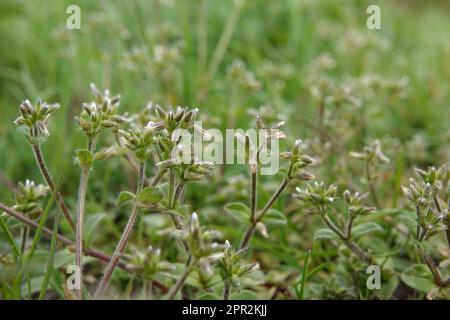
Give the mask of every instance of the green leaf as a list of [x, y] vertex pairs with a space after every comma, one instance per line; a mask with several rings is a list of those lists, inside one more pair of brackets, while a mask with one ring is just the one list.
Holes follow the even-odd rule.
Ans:
[[250, 224], [250, 217], [251, 211], [250, 213], [250, 208], [244, 204], [237, 202], [233, 203], [231, 203], [227, 204], [224, 208], [226, 212], [238, 221], [246, 224]]
[[118, 202], [119, 206], [130, 200], [135, 198], [135, 197], [134, 193], [127, 191], [121, 191], [118, 197]]
[[400, 219], [408, 228], [412, 235], [416, 235], [417, 221], [413, 218], [409, 216], [404, 215], [400, 217]]
[[352, 238], [357, 238], [362, 236], [371, 232], [377, 231], [381, 231], [383, 230], [381, 226], [379, 224], [372, 222], [366, 222], [368, 223], [364, 223], [354, 226], [352, 229]]
[[429, 292], [435, 288], [436, 288], [435, 282], [431, 279], [431, 275], [426, 266], [420, 264], [416, 264], [407, 269], [401, 276], [402, 281], [406, 283], [409, 286], [415, 289], [425, 293]]
[[81, 150], [77, 150], [77, 158], [80, 166], [86, 168], [88, 168], [92, 166], [93, 162], [93, 157], [89, 150], [85, 149], [79, 149]]
[[234, 293], [230, 295], [230, 300], [257, 300], [258, 298], [254, 292], [247, 290], [241, 290], [240, 292]]
[[270, 225], [283, 225], [287, 224], [287, 220], [284, 214], [281, 212], [275, 209], [269, 209], [265, 215], [264, 215], [262, 220], [265, 224]]
[[212, 293], [207, 293], [203, 294], [197, 297], [197, 300], [221, 300], [221, 297], [219, 295]]
[[338, 237], [332, 230], [324, 228], [317, 230], [314, 235], [314, 241], [324, 239], [331, 239], [335, 240], [339, 238]]
[[139, 193], [138, 197], [138, 201], [146, 205], [151, 205], [156, 203], [165, 197], [164, 196], [163, 192], [158, 188], [153, 186], [147, 186]]

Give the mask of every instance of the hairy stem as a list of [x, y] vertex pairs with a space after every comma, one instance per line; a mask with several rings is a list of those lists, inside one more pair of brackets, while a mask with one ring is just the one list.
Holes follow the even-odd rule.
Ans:
[[434, 279], [435, 284], [440, 287], [440, 286], [444, 285], [445, 282], [443, 280], [439, 270], [430, 255], [424, 251], [421, 247], [417, 245], [416, 247], [425, 263], [432, 274]]
[[185, 282], [187, 278], [192, 271], [192, 270], [196, 263], [196, 261], [191, 261], [191, 262], [186, 268], [181, 276], [172, 288], [168, 296], [169, 301], [170, 300], [173, 300], [178, 292], [181, 288]]
[[274, 204], [279, 197], [285, 189], [288, 184], [290, 180], [289, 176], [288, 178], [287, 176], [279, 186], [275, 192], [263, 208], [260, 213], [257, 219], [258, 223], [260, 221], [267, 212]]
[[[48, 186], [53, 193], [55, 192], [55, 184], [53, 179], [49, 172], [47, 167], [41, 150], [40, 145], [36, 143], [32, 145], [33, 152], [38, 166], [42, 175]], [[66, 205], [59, 191], [56, 195], [57, 202], [65, 218], [73, 230], [75, 230], [75, 224], [73, 220], [69, 210]]]
[[29, 226], [25, 226], [22, 228], [21, 235], [21, 253], [24, 254], [24, 251], [25, 253], [27, 243], [30, 230]]
[[338, 226], [336, 226], [332, 220], [331, 220], [327, 214], [322, 214], [321, 216], [323, 223], [337, 235], [338, 235], [338, 237], [345, 241], [348, 240], [347, 236], [340, 230]]
[[166, 172], [166, 170], [162, 169], [160, 169], [157, 173], [155, 177], [151, 183], [150, 185], [152, 186], [156, 186], [159, 183]]
[[[83, 253], [84, 233], [84, 226], [85, 204], [87, 188], [89, 178], [89, 174], [90, 168], [81, 164], [81, 171], [79, 188], [78, 192], [77, 215], [76, 226], [75, 255], [77, 270], [82, 278], [82, 267], [83, 269], [82, 260]], [[91, 154], [94, 151], [96, 142], [95, 139], [90, 138], [88, 141], [88, 149]], [[78, 299], [82, 299], [82, 280], [80, 280], [80, 287], [75, 289], [75, 292]]]
[[185, 185], [185, 182], [183, 181], [181, 181], [177, 186], [175, 190], [175, 191], [172, 202], [172, 209], [175, 209], [179, 200], [183, 189]]
[[[139, 166], [129, 153], [127, 153], [127, 152], [123, 155], [126, 161], [134, 172], [137, 174], [139, 173]], [[123, 147], [122, 141], [121, 141], [119, 136], [117, 132], [114, 133], [114, 134], [116, 142], [119, 147]], [[154, 182], [150, 182], [148, 178], [145, 178], [144, 180], [144, 184], [147, 185], [153, 185]]]
[[229, 300], [230, 289], [230, 285], [228, 281], [224, 281], [223, 298], [223, 300]]
[[[140, 212], [140, 208], [137, 202], [135, 202], [131, 213], [128, 221], [122, 234], [118, 244], [113, 255], [112, 256], [110, 261], [97, 288], [95, 293], [94, 298], [95, 299], [101, 298], [109, 283], [110, 278], [118, 263], [120, 258], [124, 251], [127, 243], [132, 231], [134, 225], [138, 217]], [[143, 187], [143, 182], [145, 178], [145, 162], [141, 162], [139, 166], [139, 171], [136, 192], [137, 196], [140, 193]]]
[[174, 170], [170, 170], [169, 175], [169, 180], [168, 199], [169, 207], [172, 208], [172, 201], [174, 192], [175, 184], [175, 175], [173, 171]]
[[[1, 203], [0, 204], [0, 210], [6, 213], [17, 220], [34, 229], [38, 229], [38, 223], [31, 219]], [[92, 249], [86, 248], [85, 253], [90, 256], [94, 257], [102, 261], [107, 261], [111, 260], [109, 256], [99, 251]], [[59, 234], [57, 236], [57, 240], [71, 248], [75, 247], [75, 243], [69, 239]], [[44, 235], [51, 238], [53, 234], [53, 230], [44, 227], [42, 231]], [[121, 264], [120, 267], [125, 269], [126, 268], [124, 264]]]
[[243, 239], [241, 243], [240, 248], [241, 249], [248, 247], [250, 241], [254, 233], [256, 226], [256, 224], [252, 224], [252, 225], [248, 227], [244, 235]]
[[257, 223], [261, 221], [261, 220], [270, 208], [271, 208], [282, 193], [288, 184], [290, 180], [289, 175], [287, 176], [279, 186], [275, 192], [274, 192], [269, 200], [260, 212], [258, 216], [256, 216], [251, 226], [247, 228], [240, 246], [240, 250], [246, 247], [248, 247], [250, 241], [254, 233], [256, 226]]
[[347, 227], [347, 232], [345, 233], [339, 229], [339, 227], [335, 225], [328, 215], [322, 214], [321, 216], [322, 220], [326, 226], [332, 230], [345, 244], [348, 248], [352, 251], [363, 261], [369, 264], [372, 262], [372, 258], [359, 247], [355, 242], [350, 240], [352, 223], [354, 219], [350, 218], [349, 223]]
[[251, 185], [250, 189], [251, 195], [250, 205], [251, 211], [251, 221], [254, 225], [255, 224], [256, 216], [256, 210], [257, 190], [257, 169], [256, 165], [251, 165]]
[[363, 261], [369, 264], [373, 263], [372, 262], [372, 258], [359, 247], [354, 241], [346, 240], [345, 239], [345, 243], [349, 249], [350, 249]]
[[447, 217], [447, 221], [446, 225], [447, 225], [446, 235], [449, 249], [450, 249], [450, 217]]
[[351, 237], [351, 233], [355, 216], [351, 215], [348, 220], [348, 222], [346, 228], [346, 235], [347, 239], [350, 239]]
[[[444, 221], [445, 222], [446, 222], [447, 227], [446, 232], [446, 236], [448, 244], [449, 250], [450, 248], [450, 216], [447, 216]], [[440, 214], [443, 210], [441, 206], [437, 195], [435, 194], [434, 193], [433, 198], [437, 210]], [[450, 204], [449, 205], [450, 207]]]

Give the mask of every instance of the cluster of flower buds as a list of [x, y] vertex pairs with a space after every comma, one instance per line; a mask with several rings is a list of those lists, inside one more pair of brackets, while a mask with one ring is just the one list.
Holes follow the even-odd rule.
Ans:
[[80, 116], [75, 118], [76, 121], [84, 133], [89, 137], [94, 137], [101, 133], [108, 128], [116, 128], [123, 123], [129, 120], [125, 117], [116, 113], [120, 103], [120, 95], [110, 97], [109, 91], [105, 90], [103, 94], [91, 83], [91, 90], [94, 97], [94, 101], [83, 104], [83, 109]]
[[255, 79], [255, 74], [248, 70], [247, 69], [243, 61], [239, 60], [234, 60], [227, 70], [227, 74], [229, 78], [231, 83], [236, 84], [240, 87], [244, 88], [246, 90], [252, 91], [256, 91], [260, 89], [261, 85], [259, 81]]
[[200, 181], [204, 177], [210, 175], [211, 175], [214, 166], [213, 162], [204, 161], [200, 161], [192, 164], [187, 165], [187, 166], [183, 172], [182, 180], [187, 181]]
[[433, 166], [428, 168], [428, 170], [426, 171], [416, 168], [416, 171], [423, 181], [425, 183], [430, 185], [434, 192], [437, 192], [447, 187], [448, 183], [449, 183], [450, 173], [447, 166], [443, 165], [437, 169]]
[[184, 240], [188, 247], [189, 252], [196, 261], [203, 260], [210, 262], [216, 261], [224, 256], [223, 251], [225, 246], [214, 241], [216, 239], [221, 235], [216, 231], [206, 230], [200, 226], [199, 220], [197, 214], [194, 212], [191, 217], [188, 225], [186, 225], [184, 229], [176, 231], [176, 235], [183, 240]]
[[372, 162], [379, 163], [388, 163], [390, 162], [389, 158], [385, 155], [381, 149], [381, 144], [379, 140], [378, 139], [373, 141], [371, 145], [364, 148], [365, 149], [361, 152], [355, 152], [353, 151], [349, 154], [354, 158]]
[[48, 187], [40, 184], [36, 185], [35, 182], [31, 181], [27, 179], [25, 183], [19, 182], [18, 186], [14, 191], [14, 200], [15, 202], [14, 209], [27, 215], [34, 219], [37, 218], [41, 211], [39, 201], [45, 197], [49, 191]]
[[417, 223], [422, 232], [416, 236], [419, 238], [421, 234], [422, 236], [421, 240], [425, 240], [445, 230], [446, 230], [445, 219], [448, 219], [449, 214], [448, 209], [443, 207], [440, 202], [439, 193], [443, 188], [447, 187], [449, 180], [449, 174], [447, 166], [443, 166], [438, 169], [434, 167], [430, 167], [427, 171], [416, 169], [418, 175], [422, 181], [418, 182], [413, 179], [410, 179], [410, 185], [407, 187], [402, 186], [402, 190], [406, 198], [416, 207], [417, 217]]
[[280, 154], [280, 157], [284, 159], [289, 160], [291, 164], [290, 165], [291, 169], [288, 173], [290, 178], [294, 178], [303, 181], [311, 180], [315, 178], [315, 176], [309, 173], [304, 171], [305, 168], [313, 164], [314, 164], [314, 159], [307, 155], [303, 154], [302, 147], [302, 140], [296, 140], [291, 151], [289, 152], [284, 152]]
[[296, 192], [294, 196], [299, 199], [316, 208], [321, 212], [323, 211], [337, 200], [337, 186], [333, 185], [327, 186], [322, 182], [316, 182], [307, 185], [306, 189], [301, 189], [298, 187], [296, 187]]
[[428, 207], [421, 209], [419, 208], [417, 211], [417, 222], [423, 231], [423, 236], [422, 240], [426, 240], [448, 229], [445, 223], [445, 219], [448, 215], [448, 210], [446, 209], [442, 212], [438, 213], [430, 207]]
[[343, 194], [343, 198], [345, 202], [348, 206], [348, 211], [351, 216], [359, 216], [366, 215], [374, 211], [376, 208], [372, 207], [368, 207], [363, 205], [362, 202], [367, 196], [367, 194], [361, 194], [358, 192], [353, 193], [352, 195], [350, 191], [346, 190]]
[[125, 130], [119, 129], [120, 135], [124, 138], [126, 147], [135, 153], [138, 160], [142, 162], [146, 160], [150, 151], [150, 147], [154, 144], [154, 134], [164, 129], [164, 124], [161, 122], [156, 123], [154, 122], [149, 122], [146, 126], [142, 128], [132, 125], [129, 129]]
[[419, 183], [411, 178], [409, 187], [401, 186], [402, 190], [406, 198], [417, 207], [422, 208], [430, 207], [433, 203], [433, 188], [431, 184], [423, 182]]
[[197, 117], [198, 109], [191, 109], [187, 107], [182, 107], [178, 106], [175, 110], [171, 107], [169, 111], [166, 111], [158, 105], [155, 105], [155, 111], [160, 121], [163, 121], [167, 130], [171, 134], [177, 129], [189, 129], [193, 128], [195, 121]]
[[174, 266], [168, 262], [161, 259], [161, 250], [150, 246], [145, 250], [141, 250], [136, 247], [131, 248], [131, 255], [127, 256], [128, 264], [129, 264], [128, 268], [134, 272], [141, 275], [143, 277], [148, 279], [152, 279], [157, 273], [162, 272], [169, 272], [174, 270]]
[[[167, 159], [161, 161], [156, 164], [160, 169], [169, 169], [174, 170], [182, 181], [199, 181], [205, 176], [207, 176], [211, 174], [215, 163], [208, 161], [201, 161], [196, 159], [192, 149], [185, 160], [184, 155], [184, 148], [189, 148], [182, 144], [174, 145], [172, 141], [163, 138], [158, 141], [159, 153], [159, 159]], [[178, 158], [171, 158], [173, 155], [170, 148], [172, 144], [178, 153]]]
[[257, 72], [258, 76], [265, 80], [265, 84], [271, 84], [272, 90], [279, 92], [284, 89], [286, 84], [292, 77], [294, 73], [294, 69], [292, 65], [289, 64], [279, 65], [274, 64], [272, 61], [266, 61], [258, 68]]
[[224, 282], [230, 283], [232, 287], [238, 288], [240, 285], [240, 278], [249, 274], [259, 269], [259, 263], [249, 264], [243, 264], [239, 261], [244, 257], [247, 249], [243, 249], [235, 251], [227, 240], [225, 243], [225, 248], [223, 257], [217, 261], [217, 265], [220, 273], [220, 275]]
[[27, 100], [23, 101], [20, 105], [20, 115], [14, 122], [17, 126], [22, 127], [28, 128], [27, 134], [27, 138], [29, 142], [33, 144], [37, 144], [42, 142], [49, 136], [49, 132], [47, 128], [47, 125], [50, 115], [61, 107], [58, 103], [52, 104], [48, 104], [44, 102], [39, 99], [34, 106]]

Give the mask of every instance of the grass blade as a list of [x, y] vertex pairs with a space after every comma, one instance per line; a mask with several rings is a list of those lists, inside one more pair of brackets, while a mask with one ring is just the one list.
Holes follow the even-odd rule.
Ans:
[[28, 253], [23, 260], [23, 263], [19, 272], [14, 282], [14, 287], [13, 294], [15, 299], [21, 299], [21, 286], [22, 280], [24, 273], [28, 267], [31, 260], [33, 256], [39, 242], [42, 234], [42, 229], [43, 229], [48, 216], [48, 214], [54, 202], [56, 192], [57, 188], [55, 188], [55, 192], [53, 192], [39, 221], [38, 227], [35, 233], [32, 244]]
[[22, 261], [22, 256], [20, 248], [18, 246], [16, 241], [5, 222], [2, 216], [0, 214], [0, 226], [3, 230], [6, 236], [7, 240], [11, 247], [14, 253], [14, 260], [17, 262], [21, 263]]
[[[306, 254], [304, 265], [301, 278], [299, 282], [301, 282], [296, 284], [296, 288], [297, 298], [300, 300], [304, 300], [304, 294], [306, 281], [307, 275], [308, 266], [310, 254], [311, 254], [311, 250], [308, 250]], [[298, 290], [297, 288], [299, 284], [300, 288]]]
[[58, 211], [55, 218], [53, 230], [53, 234], [51, 239], [49, 257], [46, 270], [41, 288], [39, 295], [39, 300], [44, 300], [45, 298], [48, 286], [51, 273], [52, 273], [53, 267], [54, 258], [56, 250], [57, 242], [57, 237], [59, 226], [60, 213], [59, 210]]

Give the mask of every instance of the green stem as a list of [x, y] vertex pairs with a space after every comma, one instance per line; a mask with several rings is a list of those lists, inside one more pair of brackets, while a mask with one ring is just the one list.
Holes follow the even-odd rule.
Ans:
[[250, 203], [251, 211], [251, 223], [255, 225], [256, 215], [256, 210], [257, 190], [257, 169], [256, 165], [251, 165], [251, 199]]
[[183, 189], [185, 185], [185, 182], [183, 181], [181, 181], [177, 186], [175, 190], [175, 192], [173, 197], [171, 209], [176, 209], [177, 204], [179, 200]]
[[363, 261], [369, 264], [372, 263], [372, 258], [363, 251], [355, 242], [350, 240], [351, 230], [351, 226], [349, 221], [350, 232], [349, 230], [347, 233], [342, 232], [332, 221], [326, 214], [322, 214], [321, 216], [322, 220], [326, 226], [332, 230], [345, 244], [348, 248], [352, 251]]
[[196, 261], [192, 261], [187, 267], [184, 271], [180, 278], [177, 281], [171, 290], [168, 296], [169, 301], [170, 300], [173, 300], [178, 292], [181, 288], [185, 282], [188, 276], [192, 271], [192, 270], [196, 263]]
[[282, 193], [288, 184], [290, 180], [289, 175], [287, 176], [279, 186], [275, 192], [274, 192], [269, 200], [260, 212], [258, 216], [256, 216], [251, 226], [248, 227], [244, 235], [243, 239], [241, 243], [240, 248], [241, 249], [248, 247], [250, 241], [254, 233], [256, 226], [257, 223], [260, 222], [269, 209], [271, 208]]
[[354, 220], [356, 217], [352, 215], [349, 218], [346, 229], [346, 235], [347, 239], [350, 239], [351, 237], [351, 233], [353, 225]]
[[[135, 202], [131, 213], [128, 221], [120, 239], [113, 255], [112, 256], [110, 261], [96, 290], [94, 297], [94, 299], [98, 299], [102, 297], [109, 283], [110, 278], [118, 263], [120, 258], [124, 251], [127, 243], [140, 212], [140, 208], [137, 202]], [[139, 166], [139, 172], [136, 191], [136, 195], [140, 193], [143, 187], [143, 182], [145, 179], [145, 162], [141, 162]]]
[[223, 299], [224, 300], [229, 300], [230, 289], [230, 285], [228, 281], [226, 279], [224, 282]]
[[28, 239], [30, 229], [29, 226], [25, 226], [22, 228], [21, 241], [21, 253], [23, 254], [25, 251], [26, 250], [26, 246]]
[[[39, 144], [32, 144], [33, 152], [38, 166], [43, 177], [51, 191], [55, 193], [55, 184], [53, 179], [47, 167]], [[65, 203], [59, 191], [56, 194], [57, 201], [59, 206], [62, 211], [65, 218], [73, 230], [75, 230], [75, 224], [71, 216], [70, 212]]]
[[443, 280], [439, 270], [430, 255], [423, 250], [422, 249], [418, 244], [417, 246], [416, 246], [422, 258], [426, 264], [433, 276], [435, 284], [440, 287], [441, 286], [443, 286], [445, 282]]
[[168, 195], [168, 199], [169, 207], [172, 208], [172, 202], [175, 185], [175, 175], [173, 171], [174, 170], [170, 170], [169, 175], [169, 184]]
[[[77, 268], [77, 272], [79, 272], [79, 276], [82, 278], [82, 259], [83, 254], [84, 232], [84, 227], [85, 205], [87, 188], [89, 177], [89, 172], [90, 168], [84, 165], [81, 165], [81, 171], [79, 188], [78, 195], [77, 212], [75, 250], [75, 260]], [[95, 149], [96, 140], [93, 138], [88, 139], [88, 151], [92, 154]], [[75, 289], [76, 298], [82, 300], [82, 279], [80, 281], [80, 287]]]

